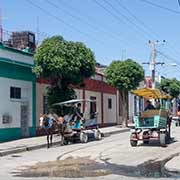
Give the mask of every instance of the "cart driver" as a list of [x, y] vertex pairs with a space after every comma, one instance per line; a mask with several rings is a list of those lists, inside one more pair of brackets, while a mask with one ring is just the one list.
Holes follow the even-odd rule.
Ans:
[[78, 103], [76, 109], [75, 114], [76, 112], [77, 119], [79, 119], [79, 120], [83, 119], [83, 113], [81, 113], [81, 103]]
[[75, 108], [75, 116], [74, 114], [75, 123], [76, 125], [74, 126], [78, 126], [75, 128], [80, 128], [81, 124], [81, 122], [83, 119], [83, 114], [81, 112], [81, 103], [78, 103], [76, 107]]
[[144, 111], [150, 110], [154, 110], [155, 108], [152, 104], [150, 100], [145, 101], [147, 102], [147, 106], [145, 107]]

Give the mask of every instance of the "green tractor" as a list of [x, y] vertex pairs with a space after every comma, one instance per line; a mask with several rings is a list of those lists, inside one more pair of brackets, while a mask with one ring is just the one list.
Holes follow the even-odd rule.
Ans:
[[143, 88], [142, 89], [138, 89], [131, 92], [137, 96], [138, 96], [142, 97], [146, 99], [152, 99], [157, 101], [160, 102], [158, 109], [152, 109], [141, 112], [139, 116], [134, 116], [133, 120], [134, 120], [135, 127], [132, 131], [130, 138], [130, 142], [131, 146], [137, 146], [138, 142], [139, 141], [141, 141], [145, 144], [149, 144], [150, 140], [156, 140], [160, 142], [160, 145], [164, 147], [169, 143], [170, 139], [170, 129], [171, 119], [169, 115], [170, 103], [170, 101], [171, 97], [162, 93], [161, 93], [159, 89]]

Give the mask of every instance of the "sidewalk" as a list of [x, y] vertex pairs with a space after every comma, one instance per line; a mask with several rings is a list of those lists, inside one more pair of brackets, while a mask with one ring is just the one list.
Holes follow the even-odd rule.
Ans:
[[[36, 137], [21, 139], [13, 141], [2, 143], [0, 143], [0, 156], [5, 156], [11, 154], [23, 152], [33, 150], [47, 147], [47, 145], [46, 136], [42, 136], [40, 137]], [[100, 130], [104, 137], [111, 136], [109, 135], [120, 133], [129, 131], [129, 128], [122, 128], [119, 126], [111, 126], [113, 127], [100, 128]], [[55, 135], [54, 134], [53, 141], [53, 145], [61, 144], [60, 143], [60, 137]]]

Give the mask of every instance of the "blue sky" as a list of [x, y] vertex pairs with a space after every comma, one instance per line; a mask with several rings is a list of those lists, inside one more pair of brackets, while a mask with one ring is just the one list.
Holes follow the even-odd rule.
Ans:
[[[162, 67], [157, 65], [157, 72], [167, 77], [175, 77], [179, 79], [180, 70], [180, 66], [173, 67], [168, 64], [173, 63], [178, 63], [180, 55], [180, 6], [178, 4], [178, 0], [147, 0], [149, 1], [171, 9], [178, 12], [179, 14], [155, 7], [142, 0], [59, 0], [1, 0], [0, 2], [3, 20], [3, 28], [10, 31], [15, 31], [30, 30], [35, 32], [40, 31], [39, 39], [43, 39], [45, 36], [62, 35], [66, 40], [80, 41], [84, 42], [86, 46], [92, 49], [95, 54], [96, 60], [101, 63], [106, 65], [110, 64], [112, 60], [131, 58], [140, 63], [150, 61], [150, 47], [147, 40], [159, 40], [159, 42], [156, 46], [159, 52], [155, 60], [167, 63]], [[147, 75], [150, 73], [147, 65], [143, 65]], [[166, 39], [166, 44], [161, 42]], [[36, 6], [41, 8], [34, 7]]]

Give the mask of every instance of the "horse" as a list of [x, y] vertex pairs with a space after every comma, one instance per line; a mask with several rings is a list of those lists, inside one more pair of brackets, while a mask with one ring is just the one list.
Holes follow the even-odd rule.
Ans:
[[40, 127], [44, 129], [47, 135], [47, 148], [48, 148], [53, 145], [52, 144], [53, 134], [57, 132], [58, 134], [59, 136], [60, 134], [61, 140], [61, 145], [64, 145], [64, 136], [67, 129], [67, 125], [63, 117], [61, 116], [59, 117], [55, 114], [48, 114], [50, 115], [45, 114], [40, 116]]

